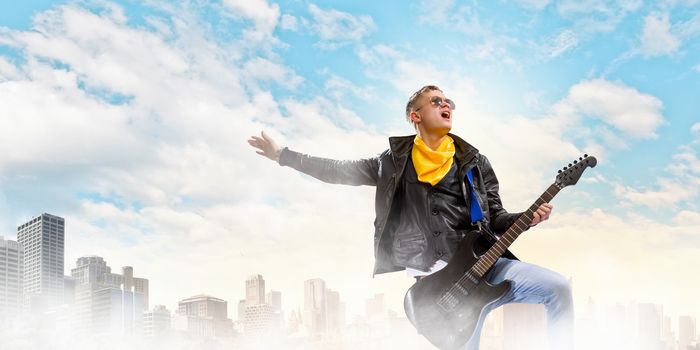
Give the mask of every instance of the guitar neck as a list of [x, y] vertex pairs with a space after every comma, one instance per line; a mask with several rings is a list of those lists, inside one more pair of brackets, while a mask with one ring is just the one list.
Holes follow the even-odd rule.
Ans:
[[474, 266], [470, 270], [472, 276], [482, 277], [489, 269], [505, 252], [508, 248], [519, 236], [523, 232], [529, 227], [533, 219], [535, 211], [544, 203], [550, 202], [561, 189], [556, 184], [552, 184], [529, 208], [529, 209], [522, 214], [518, 218], [502, 236], [486, 253], [482, 255]]

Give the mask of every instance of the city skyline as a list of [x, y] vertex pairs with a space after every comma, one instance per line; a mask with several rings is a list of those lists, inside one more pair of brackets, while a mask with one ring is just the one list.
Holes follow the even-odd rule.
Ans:
[[[122, 265], [123, 276], [129, 276], [125, 278], [120, 275], [112, 274], [110, 269], [106, 264], [106, 260], [100, 256], [91, 254], [89, 255], [84, 255], [76, 259], [76, 267], [71, 269], [67, 264], [65, 269], [70, 269], [71, 273], [67, 274], [64, 273], [64, 277], [70, 277], [77, 278], [76, 282], [80, 283], [81, 278], [76, 276], [76, 271], [80, 269], [81, 265], [86, 266], [88, 260], [99, 260], [104, 267], [102, 273], [112, 276], [111, 280], [101, 280], [101, 283], [114, 284], [125, 284], [126, 288], [134, 288], [136, 282], [140, 285], [146, 287], [145, 291], [142, 286], [140, 290], [148, 295], [148, 279], [138, 278], [133, 277], [133, 266]], [[247, 272], [247, 277], [243, 284], [243, 289], [242, 298], [236, 300], [244, 300], [259, 304], [265, 303], [269, 303], [270, 292], [266, 293], [265, 281], [262, 274]], [[607, 306], [615, 306], [626, 303], [646, 303], [658, 305], [663, 305], [656, 300], [628, 299], [608, 302]], [[25, 224], [29, 224], [46, 217], [61, 221], [61, 228], [65, 222], [64, 218], [46, 213], [43, 213], [30, 218]], [[287, 307], [282, 309], [287, 312], [304, 309], [307, 296], [303, 296], [301, 300], [298, 300], [296, 305]], [[576, 296], [574, 287], [575, 302], [578, 306], [590, 303], [593, 297], [589, 296]], [[320, 289], [327, 291], [324, 278], [317, 277], [315, 278], [307, 278], [302, 281], [302, 289], [306, 290], [306, 284], [310, 281], [320, 281], [325, 284]], [[21, 245], [16, 241], [4, 237], [0, 234], [0, 240], [2, 238], [5, 249], [11, 249], [13, 243]], [[688, 316], [696, 318], [700, 315], [694, 315], [690, 313], [674, 312], [674, 316], [677, 318]], [[237, 314], [236, 305], [231, 305], [229, 312], [233, 314]], [[195, 295], [210, 295], [204, 289]], [[155, 304], [160, 305], [165, 304], [157, 301]], [[271, 290], [271, 292], [280, 293], [280, 291]], [[151, 304], [147, 298], [145, 304]], [[18, 229], [26, 225], [19, 225]], [[237, 299], [233, 295], [232, 300]], [[353, 315], [361, 315], [359, 312]], [[66, 232], [61, 232], [63, 236]], [[366, 300], [371, 300], [371, 296]], [[307, 291], [301, 294], [307, 294]], [[178, 300], [181, 300], [181, 295]], [[138, 282], [145, 280], [145, 282]]]
[[[159, 303], [150, 311], [148, 307], [148, 279], [134, 277], [134, 267], [122, 266], [122, 275], [113, 273], [103, 258], [92, 255], [79, 258], [67, 279], [71, 278], [71, 290], [60, 290], [61, 301], [43, 310], [52, 313], [68, 313], [62, 316], [54, 314], [53, 320], [63, 319], [71, 323], [71, 308], [75, 308], [76, 333], [101, 335], [120, 334], [127, 336], [161, 339], [169, 338], [170, 329], [204, 339], [211, 337], [237, 339], [245, 344], [260, 337], [283, 341], [287, 334], [297, 334], [299, 325], [304, 327], [303, 333], [308, 341], [319, 341], [334, 333], [333, 342], [343, 342], [339, 336], [359, 323], [372, 324], [398, 319], [408, 326], [408, 320], [387, 306], [383, 292], [365, 300], [365, 315], [352, 315], [351, 320], [346, 319], [342, 294], [329, 288], [323, 279], [314, 278], [303, 281], [304, 298], [302, 307], [289, 313], [289, 319], [284, 319], [282, 291], [266, 291], [266, 281], [262, 275], [253, 273], [246, 278], [241, 303], [232, 303], [231, 307], [238, 307], [236, 325], [228, 317], [228, 301], [204, 293], [180, 299], [173, 313]], [[635, 344], [656, 350], [680, 349], [698, 343], [695, 315], [669, 315], [662, 304], [647, 302], [628, 301], [611, 305], [599, 305], [589, 296], [584, 307], [577, 315], [578, 344], [588, 348], [607, 349], [630, 340]], [[484, 344], [499, 349], [534, 349], [540, 346], [537, 334], [544, 332], [545, 319], [542, 305], [511, 304], [498, 309], [487, 319], [484, 331]], [[17, 227], [19, 236], [35, 231], [24, 229], [48, 218], [53, 222], [65, 224], [64, 218], [44, 213]], [[24, 250], [15, 241], [2, 239], [0, 258], [9, 257], [10, 248], [16, 256]], [[32, 300], [18, 297], [17, 303], [26, 304], [25, 314], [37, 313]], [[114, 316], [103, 312], [110, 309], [122, 315], [118, 319], [133, 318], [133, 321], [113, 323]], [[7, 267], [16, 262], [0, 259], [0, 276], [6, 276]], [[42, 297], [42, 293], [29, 289], [27, 294]], [[46, 250], [38, 256], [38, 261], [51, 254]], [[610, 338], [599, 338], [604, 327]], [[114, 305], [115, 296], [122, 301]], [[27, 240], [24, 244], [33, 244], [34, 240]], [[287, 322], [301, 322], [294, 326]], [[48, 295], [53, 296], [55, 291], [48, 291]], [[0, 287], [6, 287], [4, 278]], [[9, 322], [11, 318], [0, 321]]]

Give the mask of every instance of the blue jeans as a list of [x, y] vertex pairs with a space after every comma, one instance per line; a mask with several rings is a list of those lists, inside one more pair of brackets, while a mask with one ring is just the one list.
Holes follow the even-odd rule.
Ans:
[[481, 315], [473, 337], [465, 346], [464, 350], [478, 350], [480, 334], [485, 318], [491, 310], [508, 303], [544, 304], [547, 316], [547, 330], [550, 349], [565, 350], [574, 349], [573, 332], [573, 322], [574, 314], [571, 287], [569, 281], [560, 274], [538, 266], [520, 261], [500, 257], [486, 276], [486, 280], [493, 284], [499, 283], [505, 280], [511, 280], [511, 289], [501, 298], [485, 308]]

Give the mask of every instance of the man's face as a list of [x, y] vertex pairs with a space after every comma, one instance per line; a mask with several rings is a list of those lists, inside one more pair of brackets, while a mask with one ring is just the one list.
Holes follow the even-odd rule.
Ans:
[[414, 122], [416, 122], [416, 127], [422, 129], [423, 132], [445, 134], [451, 130], [452, 124], [452, 115], [453, 111], [449, 103], [443, 93], [438, 90], [433, 90], [422, 94], [416, 105], [418, 110], [413, 112], [417, 114], [414, 117]]

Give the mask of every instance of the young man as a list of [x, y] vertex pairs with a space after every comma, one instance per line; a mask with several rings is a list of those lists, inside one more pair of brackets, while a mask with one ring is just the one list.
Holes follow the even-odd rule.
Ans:
[[[260, 137], [253, 136], [248, 143], [258, 149], [257, 153], [328, 183], [376, 186], [375, 207], [376, 214], [374, 239], [375, 259], [374, 274], [403, 270], [417, 279], [435, 272], [446, 266], [461, 239], [469, 234], [481, 235], [474, 250], [483, 252], [503, 234], [518, 217], [520, 213], [508, 213], [501, 205], [498, 181], [488, 159], [475, 148], [460, 138], [450, 133], [455, 105], [438, 87], [429, 85], [420, 89], [410, 97], [406, 107], [406, 117], [415, 127], [417, 135], [389, 138], [390, 148], [374, 158], [346, 161], [341, 161], [310, 156], [279, 147], [264, 131]], [[573, 349], [573, 308], [570, 285], [567, 279], [552, 271], [520, 261], [507, 251], [484, 277], [493, 284], [508, 280], [512, 281], [512, 287], [505, 295], [483, 312], [473, 337], [465, 347], [469, 349], [478, 349], [480, 332], [486, 313], [506, 303], [539, 303], [545, 305], [548, 319], [549, 343], [551, 349]], [[553, 206], [545, 202], [534, 215], [531, 227], [548, 219]]]

